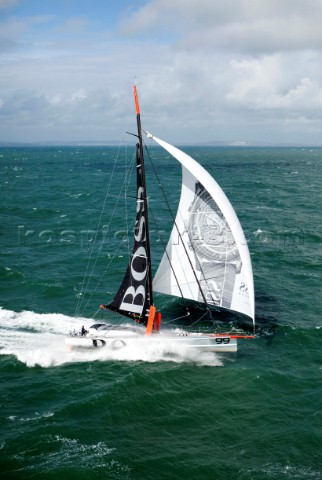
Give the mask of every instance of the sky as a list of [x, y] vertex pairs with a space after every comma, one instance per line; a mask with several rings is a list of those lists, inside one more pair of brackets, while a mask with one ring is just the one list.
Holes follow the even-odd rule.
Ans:
[[212, 142], [262, 142], [272, 144], [322, 145], [322, 0], [34, 0], [0, 0], [0, 142], [106, 142], [122, 140], [127, 130], [135, 131], [135, 113], [132, 89], [137, 84], [140, 102], [142, 127], [173, 144]]

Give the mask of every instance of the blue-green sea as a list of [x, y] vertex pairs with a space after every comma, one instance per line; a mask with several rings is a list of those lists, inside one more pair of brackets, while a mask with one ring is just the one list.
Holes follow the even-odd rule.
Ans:
[[[1, 194], [0, 330], [1, 406], [0, 425], [0, 474], [4, 479], [237, 480], [322, 480], [322, 148], [258, 147], [182, 147], [213, 175], [234, 206], [247, 238], [253, 265], [256, 301], [256, 340], [240, 340], [237, 354], [190, 354], [149, 348], [86, 352], [67, 352], [63, 337], [71, 331], [101, 320], [117, 321], [115, 314], [98, 311], [100, 304], [108, 302], [118, 287], [127, 264], [131, 240], [127, 234], [133, 227], [135, 186], [133, 147], [93, 147], [26, 146], [0, 148]], [[161, 257], [163, 235], [165, 243], [172, 224], [147, 159], [152, 254], [156, 263]], [[169, 202], [175, 211], [180, 192], [181, 170], [175, 160], [157, 148], [151, 148], [151, 155]], [[184, 315], [184, 306], [171, 298], [159, 295], [155, 300], [166, 321]]]

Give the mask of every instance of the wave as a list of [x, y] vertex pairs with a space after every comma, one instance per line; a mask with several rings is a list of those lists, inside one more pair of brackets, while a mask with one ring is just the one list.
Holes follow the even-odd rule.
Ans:
[[[20, 471], [28, 477], [38, 476], [38, 472], [41, 471], [45, 477], [51, 474], [53, 469], [66, 472], [66, 479], [68, 476], [68, 470], [76, 465], [83, 470], [97, 473], [103, 470], [118, 477], [128, 473], [131, 469], [128, 465], [120, 463], [115, 457], [115, 448], [107, 446], [104, 442], [90, 443], [83, 443], [79, 439], [66, 437], [67, 436], [49, 434], [42, 437], [37, 444], [38, 449], [27, 447], [18, 455], [24, 464]], [[45, 449], [39, 454], [40, 444], [45, 445]]]
[[222, 358], [215, 353], [193, 352], [178, 346], [170, 348], [168, 342], [149, 342], [144, 338], [135, 344], [120, 350], [111, 350], [107, 348], [85, 351], [68, 351], [64, 341], [64, 336], [74, 330], [78, 331], [83, 324], [88, 328], [94, 321], [87, 318], [77, 317], [72, 317], [57, 313], [40, 314], [30, 311], [17, 312], [0, 308], [0, 355], [13, 355], [28, 367], [40, 366], [45, 368], [58, 366], [68, 363], [90, 362], [97, 361], [117, 361], [130, 362], [137, 361], [150, 362], [169, 361], [179, 363], [190, 363], [201, 366], [222, 366]]

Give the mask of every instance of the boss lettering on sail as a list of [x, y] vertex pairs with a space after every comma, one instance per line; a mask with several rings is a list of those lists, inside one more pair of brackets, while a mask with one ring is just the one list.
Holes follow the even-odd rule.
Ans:
[[146, 233], [144, 211], [144, 202], [143, 200], [144, 190], [141, 186], [138, 190], [137, 211], [137, 215], [135, 229], [135, 248], [132, 257], [129, 270], [130, 270], [131, 284], [126, 290], [121, 302], [120, 309], [135, 313], [141, 315], [142, 313], [146, 297], [147, 258], [145, 243], [146, 239]]
[[145, 286], [141, 285], [135, 290], [133, 286], [128, 287], [123, 298], [123, 300], [120, 306], [120, 310], [127, 310], [140, 315], [142, 314], [143, 307], [146, 295], [145, 290]]

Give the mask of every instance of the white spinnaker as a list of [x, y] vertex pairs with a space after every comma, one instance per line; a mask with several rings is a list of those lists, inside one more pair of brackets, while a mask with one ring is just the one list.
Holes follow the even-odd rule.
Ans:
[[153, 290], [163, 293], [202, 302], [205, 300], [210, 305], [221, 307], [244, 314], [254, 319], [254, 290], [252, 269], [248, 246], [241, 226], [234, 210], [224, 192], [208, 172], [194, 159], [177, 148], [148, 133], [148, 137], [152, 138], [180, 162], [182, 166], [182, 187], [180, 200], [174, 226], [170, 236], [169, 241], [153, 282]]

